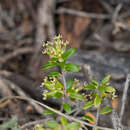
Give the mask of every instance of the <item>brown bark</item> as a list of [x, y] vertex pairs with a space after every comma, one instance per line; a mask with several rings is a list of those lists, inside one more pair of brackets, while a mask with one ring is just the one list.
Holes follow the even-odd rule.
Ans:
[[[96, 28], [95, 23], [96, 22], [100, 20], [93, 20], [90, 18], [86, 18], [78, 16], [74, 16], [67, 14], [61, 14], [59, 20], [60, 18], [60, 22], [59, 31], [63, 36], [65, 40], [66, 39], [71, 43], [70, 45], [78, 48], [80, 47], [86, 37], [87, 34], [90, 33], [91, 28]], [[95, 12], [97, 13], [101, 12], [98, 0], [86, 0], [88, 1], [80, 0], [70, 0], [72, 1], [68, 2], [62, 6], [65, 8], [73, 9], [77, 11], [82, 11], [93, 12], [91, 13]], [[94, 21], [94, 24], [91, 23]], [[96, 24], [97, 26], [97, 23]]]

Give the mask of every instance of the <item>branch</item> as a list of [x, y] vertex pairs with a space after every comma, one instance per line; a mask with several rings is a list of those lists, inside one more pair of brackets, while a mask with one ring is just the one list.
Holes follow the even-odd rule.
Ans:
[[100, 0], [101, 3], [108, 13], [111, 13], [109, 14], [113, 13], [113, 9], [112, 6], [110, 6], [107, 2], [101, 1]]
[[95, 129], [98, 124], [99, 116], [100, 109], [100, 105], [97, 109], [96, 117], [96, 121], [94, 125], [96, 126], [92, 128], [94, 129], [92, 130], [96, 130]]
[[[14, 92], [22, 97], [29, 97], [29, 95], [27, 94], [17, 85], [8, 80], [1, 77], [0, 80], [0, 84], [3, 86], [0, 86], [0, 91], [2, 91], [2, 92], [7, 94], [5, 95], [4, 93], [5, 96], [9, 96], [9, 92], [11, 93], [10, 95], [13, 96], [11, 95], [12, 93], [12, 91], [11, 90], [15, 91]], [[30, 103], [39, 114], [42, 114], [43, 112], [43, 108], [39, 105], [33, 102], [30, 102]], [[0, 106], [1, 108], [1, 103]]]
[[10, 53], [9, 53], [6, 55], [2, 57], [0, 57], [0, 62], [3, 63], [4, 63], [13, 58], [19, 56], [17, 55], [27, 54], [25, 53], [30, 53], [34, 52], [34, 48], [28, 47], [24, 48], [21, 48], [14, 51]]
[[[68, 120], [72, 120], [73, 121], [78, 122], [83, 125], [86, 125], [91, 127], [95, 127], [95, 125], [90, 124], [86, 122], [75, 118], [71, 116], [66, 115], [63, 113], [61, 113], [61, 112], [50, 107], [36, 100], [29, 98], [17, 96], [10, 96], [6, 97], [0, 100], [0, 104], [1, 103], [6, 100], [9, 99], [15, 99], [26, 100], [30, 102], [34, 102], [44, 107], [45, 108], [50, 110], [61, 116], [62, 116], [68, 119]], [[100, 127], [102, 126], [96, 126], [96, 128], [103, 130], [115, 130], [111, 128]]]
[[124, 89], [122, 99], [122, 105], [120, 113], [120, 122], [121, 124], [122, 120], [124, 114], [125, 106], [127, 98], [127, 94], [130, 80], [130, 77], [128, 75], [126, 80]]
[[112, 22], [115, 23], [116, 22], [120, 11], [122, 7], [122, 4], [118, 4], [116, 8], [115, 9], [112, 19]]
[[23, 125], [20, 129], [21, 130], [25, 130], [25, 128], [26, 128], [33, 125], [40, 124], [44, 123], [45, 122], [49, 120], [47, 119], [42, 119], [40, 120], [29, 122]]
[[79, 11], [71, 9], [65, 8], [58, 8], [60, 9], [56, 10], [56, 13], [59, 14], [64, 13], [72, 15], [77, 16], [88, 18], [99, 19], [111, 19], [111, 15], [103, 14], [90, 13], [82, 12], [84, 11]]

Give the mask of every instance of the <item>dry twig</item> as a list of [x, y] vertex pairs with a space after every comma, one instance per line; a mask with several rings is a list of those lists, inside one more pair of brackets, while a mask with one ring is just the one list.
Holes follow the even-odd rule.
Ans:
[[60, 9], [56, 10], [56, 13], [59, 14], [64, 13], [72, 15], [77, 16], [88, 18], [99, 19], [110, 19], [111, 17], [111, 15], [103, 14], [89, 13], [81, 11], [73, 10], [74, 9], [62, 8], [58, 8]]
[[122, 101], [122, 105], [120, 113], [120, 124], [122, 121], [125, 109], [125, 107], [127, 99], [127, 94], [130, 81], [130, 77], [127, 76], [127, 77], [124, 88], [123, 92]]
[[32, 126], [33, 125], [41, 124], [49, 120], [50, 119], [40, 119], [42, 120], [32, 121], [27, 123], [23, 125], [20, 129], [20, 130], [24, 130], [28, 127]]
[[[0, 83], [4, 85], [3, 87], [0, 87], [0, 91], [1, 90], [5, 89], [5, 93], [9, 92], [6, 90], [10, 90], [12, 94], [12, 92], [11, 90], [12, 90], [16, 92], [16, 93], [22, 97], [27, 97], [28, 99], [29, 95], [24, 92], [20, 87], [12, 83], [11, 81], [1, 78], [0, 81]], [[43, 113], [43, 108], [37, 104], [33, 102], [30, 102], [30, 103], [40, 115], [41, 114]], [[5, 95], [6, 96], [9, 94]]]
[[3, 63], [4, 63], [13, 58], [19, 56], [17, 55], [22, 55], [27, 53], [31, 53], [34, 52], [34, 48], [28, 47], [24, 48], [21, 48], [14, 51], [10, 53], [9, 53], [6, 55], [2, 57], [0, 57], [0, 62]]

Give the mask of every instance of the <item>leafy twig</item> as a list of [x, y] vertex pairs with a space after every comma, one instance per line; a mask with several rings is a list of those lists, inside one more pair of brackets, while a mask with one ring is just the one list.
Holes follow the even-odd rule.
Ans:
[[[4, 98], [3, 97], [0, 101], [0, 103], [1, 103], [6, 100], [9, 99], [17, 99], [26, 100], [30, 102], [34, 102], [44, 107], [45, 108], [50, 110], [61, 116], [62, 116], [68, 119], [69, 120], [70, 120], [80, 123], [82, 125], [86, 125], [91, 127], [95, 127], [95, 125], [90, 124], [86, 122], [75, 118], [71, 116], [66, 115], [57, 110], [54, 109], [36, 100], [29, 98], [17, 96], [9, 96]], [[96, 128], [103, 130], [115, 130], [111, 128], [100, 127], [102, 126], [96, 126]]]

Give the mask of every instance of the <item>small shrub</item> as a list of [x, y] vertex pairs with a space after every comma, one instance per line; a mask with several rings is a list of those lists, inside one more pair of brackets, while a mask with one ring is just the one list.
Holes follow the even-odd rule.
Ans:
[[[59, 71], [55, 70], [49, 73], [47, 77], [44, 78], [42, 85], [46, 90], [43, 91], [43, 99], [52, 98], [58, 99], [59, 97], [63, 101], [61, 105], [61, 111], [68, 115], [75, 116], [80, 112], [88, 110], [93, 107], [96, 109], [98, 109], [100, 114], [106, 114], [111, 112], [113, 108], [109, 105], [104, 106], [102, 103], [107, 99], [108, 99], [112, 100], [115, 96], [115, 94], [116, 90], [110, 85], [109, 81], [111, 76], [107, 75], [99, 84], [95, 79], [92, 79], [90, 83], [87, 84], [85, 83], [81, 85], [80, 84], [79, 80], [71, 78], [67, 80], [66, 79], [66, 74], [68, 73], [75, 72], [79, 72], [81, 68], [79, 65], [68, 62], [67, 59], [74, 55], [77, 49], [73, 48], [67, 49], [68, 42], [67, 41], [63, 41], [61, 36], [60, 35], [56, 37], [55, 37], [53, 42], [48, 42], [43, 44], [44, 49], [43, 54], [47, 54], [49, 56], [49, 60], [47, 64], [46, 64], [41, 68], [44, 70], [49, 69], [54, 67], [58, 67]], [[82, 127], [79, 123], [75, 122], [71, 122], [69, 123], [66, 118], [62, 117], [61, 117], [58, 123], [56, 120], [49, 121], [44, 124], [44, 126], [53, 129], [58, 128], [55, 130], [59, 130], [61, 127], [65, 130], [77, 130]], [[82, 119], [90, 122], [94, 121], [92, 117], [88, 115], [85, 115], [81, 117]], [[46, 114], [52, 114], [54, 113], [48, 110], [47, 110], [43, 113]], [[44, 128], [40, 126], [38, 126], [38, 130], [44, 130]]]

